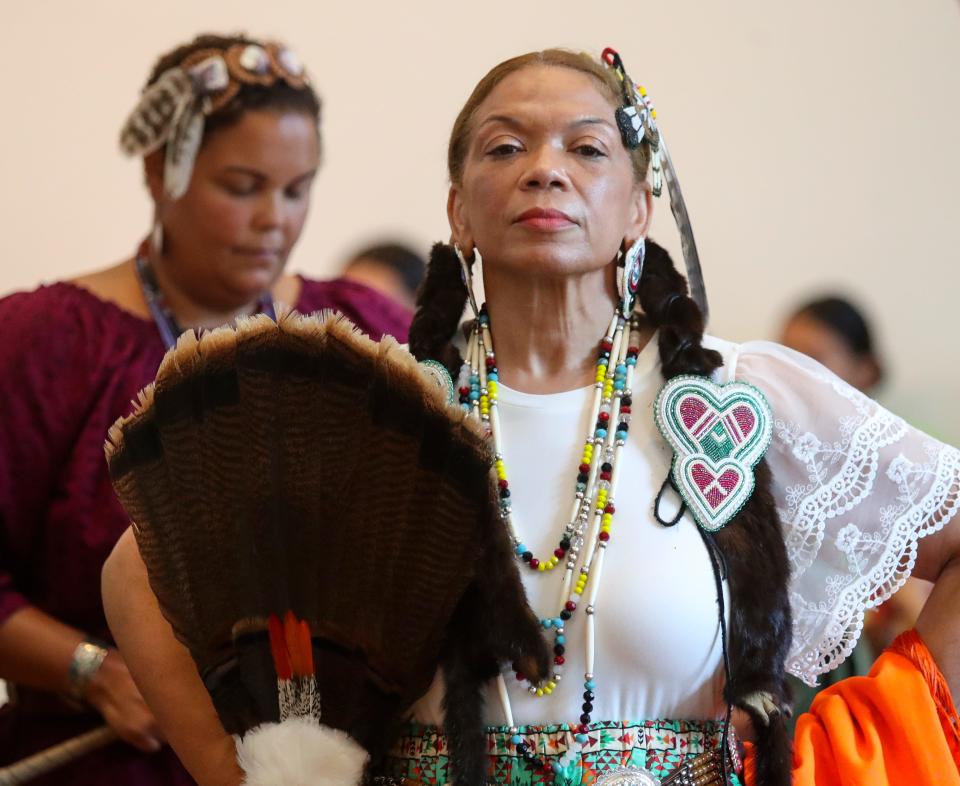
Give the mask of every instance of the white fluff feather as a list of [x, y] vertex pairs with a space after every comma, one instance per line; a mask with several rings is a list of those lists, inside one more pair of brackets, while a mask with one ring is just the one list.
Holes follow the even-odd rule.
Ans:
[[238, 763], [245, 772], [244, 786], [358, 786], [368, 759], [368, 753], [346, 733], [320, 724], [312, 718], [292, 717], [281, 723], [269, 723], [258, 726], [236, 741]]

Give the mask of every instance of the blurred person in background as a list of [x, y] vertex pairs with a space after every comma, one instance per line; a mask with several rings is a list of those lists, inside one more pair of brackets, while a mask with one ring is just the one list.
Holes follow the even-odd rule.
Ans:
[[876, 351], [872, 332], [862, 312], [848, 300], [838, 296], [826, 296], [806, 303], [794, 311], [783, 326], [780, 339], [781, 343], [818, 361], [846, 382], [864, 393], [873, 394], [884, 378], [884, 369]]
[[0, 677], [11, 683], [12, 702], [0, 710], [0, 767], [107, 723], [120, 740], [36, 780], [34, 784], [186, 784], [191, 780], [169, 748], [111, 640], [100, 600], [101, 565], [129, 523], [111, 487], [102, 448], [109, 425], [129, 411], [138, 391], [153, 380], [163, 355], [183, 330], [213, 328], [261, 311], [273, 315], [275, 302], [309, 313], [325, 308], [340, 311], [375, 339], [387, 332], [405, 341], [410, 313], [356, 280], [315, 281], [283, 271], [306, 221], [312, 186], [320, 163], [319, 100], [296, 56], [281, 44], [205, 34], [160, 57], [120, 138], [125, 152], [141, 159], [155, 214], [153, 230], [134, 255], [112, 267], [0, 299], [0, 619]]
[[[794, 310], [782, 327], [780, 343], [817, 360], [850, 385], [873, 397], [885, 379], [885, 365], [880, 359], [872, 330], [862, 311], [849, 300], [837, 295], [828, 295], [807, 302]], [[793, 680], [796, 701], [795, 716], [807, 710], [813, 698], [819, 690], [849, 676], [861, 676], [867, 674], [877, 654], [883, 651], [900, 633], [913, 627], [932, 587], [931, 583], [915, 578], [909, 578], [904, 586], [891, 598], [879, 607], [866, 614], [864, 634], [848, 660], [836, 669], [824, 675], [819, 688], [810, 688], [798, 680]]]
[[412, 312], [415, 304], [416, 292], [425, 275], [426, 263], [422, 256], [404, 244], [392, 242], [385, 242], [364, 248], [353, 256], [345, 265], [342, 272], [344, 278], [362, 283], [385, 294]]

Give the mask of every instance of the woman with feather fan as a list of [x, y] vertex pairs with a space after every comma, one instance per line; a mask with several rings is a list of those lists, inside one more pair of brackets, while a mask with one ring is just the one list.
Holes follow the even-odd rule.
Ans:
[[165, 784], [190, 782], [129, 675], [124, 659], [112, 644], [101, 605], [99, 575], [103, 562], [130, 521], [113, 494], [102, 455], [103, 436], [110, 423], [129, 411], [137, 392], [153, 379], [164, 353], [183, 327], [212, 328], [259, 311], [271, 312], [275, 300], [307, 313], [325, 309], [339, 310], [370, 334], [404, 336], [411, 314], [364, 286], [344, 280], [321, 282], [283, 272], [302, 230], [319, 161], [319, 100], [296, 57], [285, 46], [246, 38], [206, 35], [161, 56], [121, 137], [124, 152], [141, 159], [156, 213], [153, 231], [134, 256], [110, 268], [0, 299], [0, 678], [13, 682], [13, 701], [0, 710], [0, 768], [105, 724], [115, 732], [112, 743], [33, 782], [73, 785], [109, 783]]
[[[410, 351], [442, 378], [438, 364], [450, 372], [462, 411], [489, 443], [494, 500], [527, 595], [553, 652], [547, 675], [538, 667], [519, 593], [505, 586], [485, 597], [487, 580], [514, 583], [502, 549], [482, 539], [464, 592], [470, 605], [406, 607], [405, 620], [426, 613], [476, 647], [432, 649], [443, 668], [426, 694], [379, 716], [384, 722], [405, 714], [411, 724], [367, 745], [375, 759], [364, 775], [390, 783], [637, 786], [659, 784], [956, 784], [959, 749], [951, 692], [960, 684], [958, 621], [950, 600], [960, 586], [960, 529], [954, 520], [960, 489], [960, 452], [917, 432], [812, 361], [771, 343], [736, 344], [704, 335], [707, 303], [689, 219], [652, 103], [610, 49], [599, 62], [585, 55], [549, 49], [502, 62], [480, 81], [455, 122], [449, 148], [449, 219], [455, 245], [435, 247], [410, 334]], [[227, 736], [216, 671], [180, 627], [187, 593], [163, 588], [169, 545], [155, 553], [156, 515], [141, 506], [149, 467], [165, 473], [166, 431], [204, 418], [195, 402], [217, 398], [205, 381], [161, 417], [161, 379], [136, 418], [114, 432], [109, 450], [119, 493], [131, 503], [136, 534], [124, 535], [103, 576], [111, 623], [147, 697], [186, 763], [204, 784], [254, 783], [242, 740]], [[787, 671], [810, 681], [840, 663], [857, 643], [864, 609], [889, 597], [912, 571], [937, 583], [917, 626], [882, 656], [869, 677], [831, 688], [799, 723], [793, 751], [786, 735]], [[344, 434], [340, 454], [386, 452], [404, 472], [450, 473], [454, 466], [424, 449], [426, 403], [393, 420], [378, 413], [398, 390], [388, 369], [353, 373], [362, 451]], [[326, 373], [331, 325], [299, 325], [316, 336], [256, 362], [240, 333], [225, 379], [263, 369], [270, 389], [286, 391]], [[395, 548], [380, 552], [369, 521], [361, 543], [346, 542], [335, 516], [322, 525], [332, 540], [297, 558], [335, 575], [354, 546], [395, 571]], [[666, 185], [682, 237], [690, 288], [663, 249], [646, 238], [653, 197]], [[425, 537], [397, 589], [398, 597], [449, 560], [442, 542]], [[344, 612], [323, 606], [305, 616], [312, 651], [343, 650], [349, 634], [329, 631], [326, 617]], [[329, 428], [342, 421], [335, 406], [282, 415], [283, 426]], [[365, 503], [389, 519], [393, 490], [370, 484]], [[337, 493], [342, 479], [328, 459], [316, 497]], [[328, 783], [326, 764], [273, 782]], [[352, 650], [367, 665], [370, 652], [396, 652], [389, 637]], [[229, 662], [240, 663], [243, 628], [231, 621]], [[752, 742], [744, 752], [729, 721], [735, 707]], [[271, 624], [261, 610], [254, 625], [263, 652]], [[480, 496], [464, 506], [463, 526], [475, 526]], [[244, 396], [228, 380], [224, 413]], [[423, 508], [451, 531], [446, 506]], [[416, 519], [405, 506], [396, 526], [410, 532]], [[482, 274], [486, 303], [475, 299], [472, 276]], [[284, 453], [274, 451], [258, 471], [271, 472]], [[462, 422], [449, 413], [443, 445]], [[475, 760], [481, 725], [485, 726], [484, 761]], [[489, 597], [501, 598], [496, 615], [483, 615]], [[473, 316], [465, 331], [458, 326], [465, 304]], [[351, 364], [374, 356], [354, 346]], [[281, 670], [276, 658], [264, 671], [275, 681]], [[262, 326], [271, 341], [288, 328]], [[481, 690], [495, 660], [501, 672]], [[141, 469], [117, 456], [140, 454]], [[407, 441], [403, 453], [392, 445], [400, 431]], [[279, 621], [284, 602], [267, 604]], [[270, 699], [283, 701], [282, 678]]]

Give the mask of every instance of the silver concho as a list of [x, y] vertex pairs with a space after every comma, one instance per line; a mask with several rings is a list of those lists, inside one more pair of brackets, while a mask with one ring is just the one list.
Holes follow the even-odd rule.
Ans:
[[646, 769], [634, 767], [626, 767], [609, 771], [596, 780], [595, 786], [661, 786], [661, 781]]
[[269, 57], [265, 49], [258, 45], [252, 44], [245, 47], [242, 51], [239, 60], [240, 65], [249, 72], [261, 75], [266, 73], [269, 69]]
[[282, 68], [295, 77], [300, 77], [304, 71], [303, 63], [295, 53], [288, 49], [283, 48], [278, 51], [277, 58]]

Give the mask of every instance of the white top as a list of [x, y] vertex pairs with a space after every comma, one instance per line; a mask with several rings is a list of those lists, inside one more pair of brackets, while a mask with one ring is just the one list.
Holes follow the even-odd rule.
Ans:
[[[960, 494], [960, 452], [919, 433], [806, 357], [768, 341], [738, 345], [708, 337], [703, 343], [724, 355], [714, 381], [748, 381], [764, 392], [774, 415], [774, 436], [767, 454], [792, 566], [791, 597], [795, 630], [787, 669], [809, 682], [840, 663], [853, 649], [862, 628], [864, 610], [885, 600], [905, 581], [913, 567], [917, 539], [942, 527], [956, 511]], [[705, 547], [688, 512], [676, 527], [664, 528], [653, 517], [653, 501], [668, 472], [672, 455], [653, 422], [653, 401], [663, 384], [655, 338], [641, 351], [634, 374], [631, 431], [622, 455], [611, 541], [605, 555], [600, 593], [596, 603], [595, 720], [708, 719], [722, 715], [722, 667], [714, 577]], [[593, 424], [587, 422], [593, 387], [547, 395], [524, 394], [500, 385], [499, 403], [504, 458], [511, 488], [513, 517], [522, 541], [537, 555], [549, 556], [557, 545], [569, 511], [583, 440]], [[532, 698], [510, 674], [507, 678], [515, 724], [577, 723], [581, 710], [585, 656], [584, 614], [581, 609], [567, 625], [564, 678], [550, 697]], [[520, 569], [529, 600], [538, 617], [557, 615], [562, 565], [548, 574]], [[413, 719], [422, 723], [442, 723], [440, 677], [413, 709]], [[500, 725], [506, 723], [492, 685], [486, 702], [486, 723]]]

